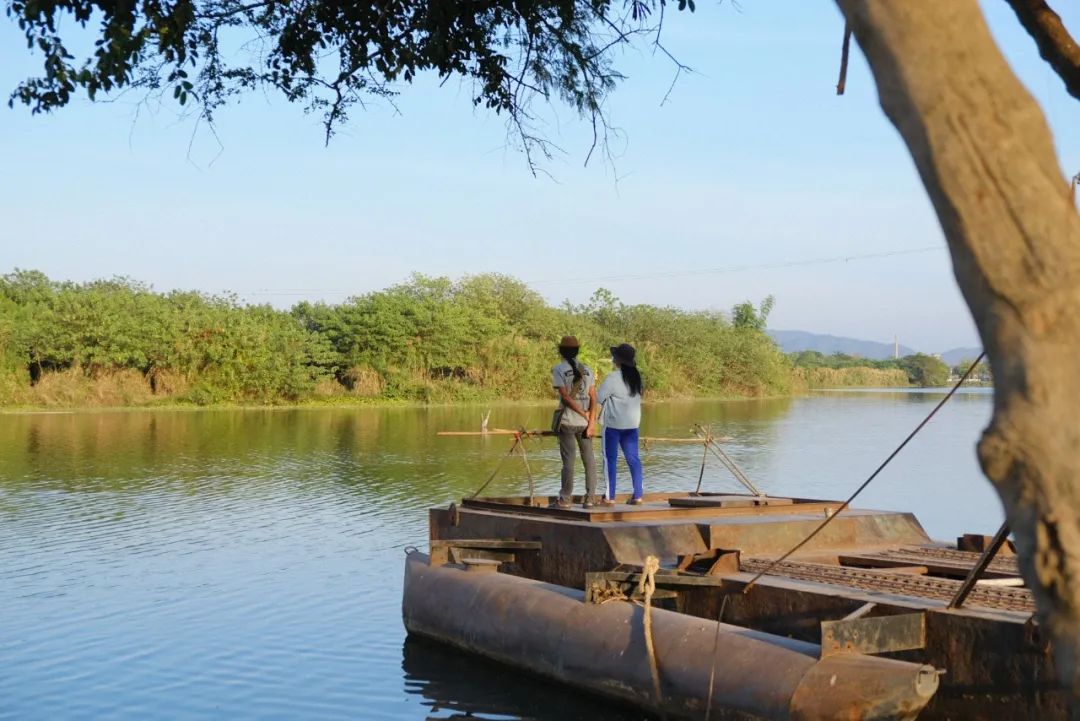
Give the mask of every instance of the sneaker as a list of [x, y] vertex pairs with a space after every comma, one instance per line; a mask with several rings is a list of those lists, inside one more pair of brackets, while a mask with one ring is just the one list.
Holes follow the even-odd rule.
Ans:
[[595, 505], [603, 507], [609, 507], [615, 505], [613, 501], [606, 498], [606, 497], [602, 497], [595, 501]]
[[560, 499], [555, 502], [552, 507], [559, 509], [568, 509], [572, 508], [572, 502], [564, 501]]
[[637, 498], [632, 498], [628, 501], [629, 505], [640, 505], [643, 503], [643, 499], [639, 497]]
[[594, 503], [591, 499], [587, 499], [583, 502], [582, 507], [584, 509], [590, 509], [594, 507]]

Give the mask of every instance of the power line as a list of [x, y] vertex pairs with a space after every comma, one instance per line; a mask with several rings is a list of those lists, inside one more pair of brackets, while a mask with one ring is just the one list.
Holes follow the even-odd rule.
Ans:
[[[921, 248], [900, 249], [875, 253], [835, 256], [811, 259], [731, 266], [663, 271], [647, 273], [569, 278], [553, 278], [524, 281], [527, 285], [570, 284], [659, 279], [736, 273], [757, 270], [767, 270], [851, 262], [925, 253], [945, 250], [945, 246], [926, 246]], [[358, 291], [319, 289], [287, 288], [281, 289], [262, 288], [240, 294], [247, 296], [304, 296], [316, 294], [321, 295], [355, 295]]]
[[552, 279], [525, 281], [528, 285], [563, 283], [586, 283], [616, 281], [660, 279], [704, 275], [736, 273], [754, 270], [766, 270], [817, 265], [875, 259], [945, 250], [945, 246], [928, 246], [919, 248], [904, 249], [875, 253], [852, 255], [748, 265], [666, 271], [651, 273], [617, 275], [567, 279]]

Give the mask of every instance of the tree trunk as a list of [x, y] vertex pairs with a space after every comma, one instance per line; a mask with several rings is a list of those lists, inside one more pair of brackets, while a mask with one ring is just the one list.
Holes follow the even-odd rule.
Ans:
[[990, 360], [995, 383], [994, 415], [977, 448], [983, 469], [998, 491], [1015, 535], [1023, 573], [1034, 593], [1040, 623], [1052, 640], [1057, 666], [1065, 686], [1080, 700], [1080, 370], [1080, 220], [1055, 157], [1051, 135], [1039, 107], [1011, 71], [991, 37], [976, 1], [837, 0], [873, 70], [883, 109], [906, 142], [934, 206], [950, 248], [955, 276], [970, 308]]

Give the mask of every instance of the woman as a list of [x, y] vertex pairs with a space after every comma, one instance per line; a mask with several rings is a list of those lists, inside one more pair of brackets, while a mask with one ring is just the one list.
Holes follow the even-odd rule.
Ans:
[[610, 349], [615, 370], [604, 379], [597, 393], [597, 398], [603, 407], [604, 447], [608, 479], [608, 493], [604, 503], [610, 503], [615, 499], [618, 452], [620, 446], [631, 473], [633, 492], [630, 504], [637, 505], [642, 502], [643, 490], [642, 469], [638, 451], [638, 442], [643, 388], [642, 379], [635, 363], [635, 350], [631, 345], [624, 343]]
[[596, 490], [596, 472], [592, 441], [596, 426], [596, 396], [595, 377], [589, 368], [576, 360], [580, 349], [580, 344], [575, 336], [563, 336], [558, 348], [562, 361], [552, 369], [552, 383], [560, 398], [560, 405], [553, 420], [553, 429], [558, 436], [562, 468], [562, 482], [557, 507], [568, 508], [573, 504], [575, 445], [581, 455], [585, 472], [586, 493], [583, 504], [583, 508], [592, 508]]

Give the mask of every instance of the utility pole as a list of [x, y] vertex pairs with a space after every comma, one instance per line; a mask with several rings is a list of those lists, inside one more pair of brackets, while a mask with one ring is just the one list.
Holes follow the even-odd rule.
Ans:
[[894, 359], [899, 359], [899, 352], [898, 335], [894, 335]]

